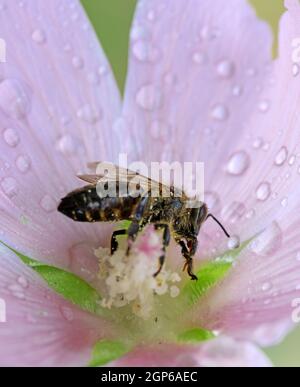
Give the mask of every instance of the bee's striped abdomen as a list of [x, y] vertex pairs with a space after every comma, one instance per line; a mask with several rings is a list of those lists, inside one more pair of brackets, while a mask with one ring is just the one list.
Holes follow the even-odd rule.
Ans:
[[111, 197], [104, 198], [100, 198], [97, 193], [95, 186], [88, 186], [72, 192], [62, 200], [58, 208], [58, 210], [75, 221], [84, 222], [109, 222], [123, 220], [129, 220], [140, 198], [125, 197], [123, 198], [109, 198]]

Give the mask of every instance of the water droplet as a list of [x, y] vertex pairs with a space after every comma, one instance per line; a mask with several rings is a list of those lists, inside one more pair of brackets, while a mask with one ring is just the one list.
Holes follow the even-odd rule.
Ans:
[[151, 35], [149, 30], [144, 27], [144, 26], [139, 25], [135, 24], [137, 25], [133, 25], [130, 35], [130, 36], [132, 40], [145, 39], [149, 39]]
[[71, 322], [74, 320], [74, 314], [72, 309], [68, 307], [62, 306], [61, 308], [60, 306], [60, 311], [63, 317], [66, 321]]
[[245, 216], [246, 216], [247, 219], [252, 219], [255, 215], [255, 211], [256, 210], [252, 209], [248, 211]]
[[11, 147], [15, 147], [19, 144], [20, 140], [18, 133], [13, 129], [9, 128], [5, 130], [3, 134], [4, 141]]
[[261, 102], [260, 100], [259, 107], [260, 112], [265, 113], [269, 110], [270, 106], [270, 102], [266, 100], [262, 100]]
[[241, 86], [237, 85], [236, 85], [232, 88], [232, 92], [233, 96], [237, 97], [241, 96], [243, 92], [243, 88]]
[[227, 245], [229, 250], [234, 250], [240, 247], [240, 238], [237, 236], [233, 236], [229, 238]]
[[266, 182], [262, 182], [258, 187], [256, 191], [256, 195], [257, 199], [261, 201], [265, 201], [270, 197], [271, 193], [271, 188], [270, 183]]
[[297, 77], [298, 76], [300, 72], [300, 68], [298, 64], [294, 63], [292, 69], [292, 73], [294, 77]]
[[291, 155], [291, 156], [288, 163], [289, 163], [290, 166], [293, 166], [295, 163], [297, 158], [296, 155]]
[[226, 167], [227, 172], [232, 175], [239, 176], [243, 174], [249, 167], [250, 163], [250, 159], [249, 155], [245, 152], [244, 151], [241, 151], [234, 153], [231, 157]]
[[280, 166], [281, 166], [286, 162], [288, 155], [288, 151], [286, 147], [282, 147], [278, 153], [275, 160], [275, 165]]
[[220, 62], [219, 63], [217, 66], [217, 73], [220, 78], [222, 78], [227, 79], [232, 77], [234, 73], [235, 69], [235, 67], [233, 63], [231, 61], [227, 60], [224, 60]]
[[8, 285], [8, 290], [10, 291], [13, 296], [20, 300], [24, 300], [25, 298], [24, 290], [22, 286], [19, 284], [13, 284], [9, 286]]
[[57, 204], [54, 199], [50, 196], [49, 195], [45, 195], [42, 199], [40, 203], [43, 210], [49, 213], [55, 211], [57, 206]]
[[29, 284], [27, 279], [23, 276], [19, 276], [17, 280], [18, 284], [20, 284], [24, 289], [28, 288], [28, 286]]
[[0, 108], [7, 114], [13, 118], [20, 120], [24, 118], [28, 113], [30, 109], [31, 99], [29, 96], [29, 90], [27, 86], [22, 82], [16, 79], [8, 79], [3, 80], [0, 84]]
[[281, 202], [281, 206], [285, 208], [288, 206], [288, 198], [286, 197], [284, 198], [283, 198]]
[[268, 282], [264, 283], [262, 286], [262, 290], [263, 292], [267, 292], [271, 290], [272, 288], [272, 284]]
[[296, 255], [296, 260], [300, 262], [300, 253], [299, 251]]
[[58, 140], [56, 148], [65, 155], [70, 156], [75, 154], [76, 153], [77, 153], [79, 145], [75, 139], [69, 134], [63, 136]]
[[143, 86], [138, 92], [136, 97], [136, 101], [139, 107], [140, 107], [145, 110], [151, 111], [161, 107], [162, 103], [162, 94], [159, 88], [153, 85], [149, 84], [150, 85]]
[[44, 31], [40, 29], [35, 29], [32, 34], [32, 38], [34, 42], [40, 44], [44, 44], [46, 41], [46, 35]]
[[158, 59], [159, 55], [158, 49], [157, 49], [149, 42], [140, 40], [135, 43], [132, 48], [132, 51], [136, 59], [143, 62], [154, 62]]
[[195, 52], [193, 55], [193, 62], [198, 65], [203, 65], [206, 61], [206, 57], [204, 53], [200, 52]]
[[82, 58], [78, 56], [74, 56], [72, 59], [72, 64], [75, 69], [82, 69], [84, 66], [84, 62]]
[[273, 254], [281, 247], [282, 243], [282, 232], [280, 227], [278, 223], [274, 221], [261, 233], [260, 233], [250, 245], [250, 250], [258, 255], [267, 256]]
[[212, 118], [217, 121], [224, 121], [228, 118], [229, 114], [229, 112], [226, 106], [222, 104], [216, 104], [212, 109], [211, 114]]
[[95, 124], [101, 119], [102, 115], [101, 111], [94, 108], [89, 104], [87, 104], [79, 109], [77, 112], [77, 117], [88, 123], [92, 125]]
[[16, 160], [16, 165], [18, 169], [21, 173], [27, 173], [31, 166], [31, 161], [29, 157], [25, 155], [20, 155]]
[[258, 138], [254, 140], [253, 144], [253, 148], [256, 149], [260, 149], [263, 145], [264, 142], [262, 138]]
[[17, 195], [18, 191], [18, 186], [16, 180], [12, 177], [5, 177], [7, 178], [3, 178], [1, 182], [1, 187], [5, 195], [9, 197], [10, 198], [12, 198]]

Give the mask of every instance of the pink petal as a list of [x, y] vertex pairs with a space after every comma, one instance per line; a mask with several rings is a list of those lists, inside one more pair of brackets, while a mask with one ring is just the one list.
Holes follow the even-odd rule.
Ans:
[[138, 366], [157, 367], [270, 367], [271, 363], [261, 351], [251, 343], [245, 342], [238, 342], [226, 337], [224, 337], [196, 346], [186, 346], [164, 345], [144, 347], [138, 348], [121, 359], [110, 365], [119, 366], [134, 367]]
[[140, 159], [150, 161], [168, 160], [191, 161], [206, 161], [206, 174], [207, 182], [214, 178], [216, 169], [220, 168], [220, 149], [234, 149], [234, 140], [232, 133], [241, 131], [244, 123], [253, 111], [257, 109], [258, 87], [265, 81], [271, 56], [271, 34], [268, 27], [257, 19], [254, 11], [246, 0], [228, 0], [224, 8], [224, 1], [196, 0], [168, 0], [163, 2], [156, 1], [143, 1], [139, 3], [131, 33], [130, 61], [123, 114], [131, 124], [133, 132], [140, 144], [144, 139], [144, 145], [140, 150]]
[[84, 312], [75, 307], [47, 288], [34, 272], [22, 265], [16, 257], [2, 249], [0, 259], [0, 299], [6, 303], [6, 322], [0, 322], [0, 366], [86, 366], [90, 360], [93, 345], [100, 339], [108, 336], [110, 330], [108, 324], [101, 319]]
[[[256, 340], [265, 345], [279, 340], [293, 325], [292, 317], [294, 300], [299, 298], [300, 286], [300, 258], [299, 175], [299, 132], [300, 120], [299, 116], [300, 78], [299, 35], [300, 7], [298, 1], [286, 1], [289, 10], [281, 19], [280, 55], [272, 76], [272, 83], [260, 93], [260, 97], [269, 101], [269, 110], [260, 115], [253, 115], [244, 136], [236, 140], [236, 149], [247, 150], [251, 163], [247, 173], [237, 179], [230, 177], [236, 182], [234, 190], [229, 177], [217, 179], [212, 190], [223, 192], [224, 198], [234, 197], [237, 203], [242, 203], [249, 215], [240, 219], [232, 228], [244, 240], [256, 234], [260, 234], [249, 249], [242, 254], [238, 264], [222, 286], [222, 292], [216, 289], [197, 312], [199, 316], [203, 316], [203, 309], [206, 309], [206, 321], [217, 329], [240, 336], [251, 333]], [[252, 147], [252, 141], [257, 138], [262, 138], [264, 143], [269, 145], [255, 151]]]
[[6, 3], [0, 13], [0, 37], [6, 41], [7, 53], [7, 63], [0, 66], [0, 116], [1, 120], [0, 137], [0, 183], [1, 211], [0, 222], [1, 238], [37, 257], [60, 259], [61, 264], [68, 265], [72, 259], [70, 251], [75, 244], [95, 241], [99, 246], [99, 230], [95, 227], [77, 225], [56, 212], [59, 199], [80, 184], [76, 176], [77, 172], [87, 171], [86, 164], [90, 161], [113, 158], [116, 147], [113, 141], [116, 136], [111, 136], [111, 127], [120, 110], [120, 96], [108, 63], [89, 22], [86, 17], [78, 1], [54, 0], [47, 2], [40, 0], [31, 0], [24, 2], [14, 0]]

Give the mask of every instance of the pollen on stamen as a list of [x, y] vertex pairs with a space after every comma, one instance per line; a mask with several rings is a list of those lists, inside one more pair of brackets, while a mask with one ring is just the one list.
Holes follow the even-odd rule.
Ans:
[[155, 232], [150, 228], [142, 235], [136, 241], [129, 256], [126, 256], [126, 246], [121, 246], [111, 257], [109, 249], [100, 248], [95, 250], [95, 254], [99, 260], [99, 278], [105, 285], [105, 293], [102, 302], [102, 306], [106, 308], [120, 308], [129, 305], [132, 311], [135, 315], [144, 319], [150, 318], [153, 314], [157, 297], [168, 295], [173, 298], [177, 297], [180, 293], [180, 289], [177, 285], [181, 280], [179, 274], [167, 269], [165, 264], [161, 272], [155, 277], [152, 275], [157, 272], [159, 259], [162, 253], [161, 238], [159, 234]]

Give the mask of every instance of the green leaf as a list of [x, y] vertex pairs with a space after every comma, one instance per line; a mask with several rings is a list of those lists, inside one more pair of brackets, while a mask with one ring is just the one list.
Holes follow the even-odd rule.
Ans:
[[213, 333], [213, 332], [199, 328], [195, 328], [188, 330], [181, 333], [177, 336], [178, 341], [185, 343], [197, 343], [213, 339], [216, 337]]
[[116, 360], [124, 355], [129, 351], [129, 347], [123, 343], [119, 341], [102, 340], [97, 342], [94, 347], [92, 353], [92, 358], [89, 364], [90, 367], [95, 367], [102, 366], [114, 360]]
[[189, 281], [184, 288], [182, 293], [184, 297], [187, 297], [189, 303], [193, 305], [211, 289], [215, 286], [222, 280], [223, 280], [230, 270], [235, 260], [239, 255], [249, 244], [252, 241], [250, 240], [244, 243], [237, 249], [227, 252], [221, 257], [217, 260], [209, 262], [203, 265], [197, 272], [198, 281]]
[[69, 301], [84, 310], [96, 314], [100, 309], [99, 302], [102, 299], [95, 289], [82, 279], [74, 274], [53, 266], [47, 265], [44, 263], [37, 261], [26, 256], [5, 244], [6, 243], [0, 242], [4, 245], [18, 256], [24, 264], [31, 268], [43, 278], [49, 287]]

